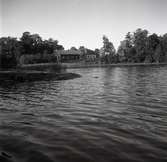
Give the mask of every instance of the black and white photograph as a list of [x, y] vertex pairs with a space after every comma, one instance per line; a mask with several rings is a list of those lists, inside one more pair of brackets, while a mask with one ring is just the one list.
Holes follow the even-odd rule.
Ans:
[[0, 0], [0, 162], [167, 162], [167, 0]]

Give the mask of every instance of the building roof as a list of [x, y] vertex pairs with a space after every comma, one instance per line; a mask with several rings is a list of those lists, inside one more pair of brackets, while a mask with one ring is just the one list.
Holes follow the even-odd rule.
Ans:
[[59, 50], [55, 52], [58, 54], [61, 55], [81, 55], [83, 53], [79, 50]]

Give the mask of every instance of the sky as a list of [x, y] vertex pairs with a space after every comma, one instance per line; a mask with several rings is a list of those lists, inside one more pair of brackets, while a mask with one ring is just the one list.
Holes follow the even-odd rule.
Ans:
[[33, 33], [37, 33], [45, 39], [52, 38], [58, 40], [60, 45], [61, 44], [67, 49], [73, 46], [77, 47], [82, 46], [93, 49], [102, 47], [102, 36], [105, 35], [111, 40], [116, 48], [117, 48], [121, 40], [123, 40], [127, 32], [134, 32], [138, 28], [147, 29], [151, 33], [156, 33], [161, 35], [167, 32], [167, 0], [0, 0], [0, 14], [3, 17], [0, 17], [0, 22], [2, 29], [2, 33], [0, 33], [2, 36], [6, 36], [21, 37], [22, 33], [26, 31]]

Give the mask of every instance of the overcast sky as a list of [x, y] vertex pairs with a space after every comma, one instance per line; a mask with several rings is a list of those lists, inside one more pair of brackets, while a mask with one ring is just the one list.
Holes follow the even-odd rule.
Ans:
[[159, 34], [167, 33], [167, 0], [0, 0], [2, 3], [2, 10], [0, 9], [3, 15], [2, 20], [2, 36], [9, 36], [20, 37], [24, 31], [29, 31], [32, 33], [36, 33], [40, 34], [43, 38], [47, 38], [51, 37], [58, 40], [66, 49], [72, 46], [78, 47], [82, 45], [89, 48], [100, 48], [102, 45], [102, 37], [105, 33], [114, 44], [117, 47], [128, 31], [132, 32], [138, 28], [148, 29], [151, 33], [155, 32]]

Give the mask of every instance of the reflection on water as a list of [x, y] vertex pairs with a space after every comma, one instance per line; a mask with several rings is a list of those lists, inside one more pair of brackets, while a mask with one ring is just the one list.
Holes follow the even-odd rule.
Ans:
[[0, 161], [27, 162], [93, 162], [156, 162], [167, 161], [167, 75], [167, 66], [156, 67], [127, 67], [74, 69], [68, 71], [82, 74], [81, 78], [71, 80], [51, 81], [41, 81], [25, 83], [3, 84], [0, 87], [0, 155]]

